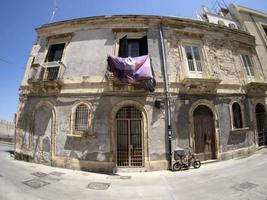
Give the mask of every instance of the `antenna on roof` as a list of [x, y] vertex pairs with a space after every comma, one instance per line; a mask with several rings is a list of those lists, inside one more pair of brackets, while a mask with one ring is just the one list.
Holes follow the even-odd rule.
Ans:
[[51, 23], [54, 19], [56, 12], [58, 8], [57, 0], [54, 0], [54, 9], [52, 13], [52, 15], [49, 22]]

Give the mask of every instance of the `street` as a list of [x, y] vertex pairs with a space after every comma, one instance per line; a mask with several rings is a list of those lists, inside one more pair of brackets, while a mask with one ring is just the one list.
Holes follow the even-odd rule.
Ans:
[[33, 199], [48, 200], [53, 200], [104, 199], [112, 200], [115, 199], [134, 199], [138, 200], [142, 199], [165, 200], [192, 200], [197, 199], [214, 200], [225, 199], [229, 200], [233, 199], [252, 200], [267, 200], [267, 180], [266, 176], [267, 168], [267, 149], [262, 149], [250, 157], [219, 162], [202, 165], [200, 169], [192, 169], [185, 171], [174, 172], [168, 171], [147, 172], [139, 173], [123, 173], [119, 175], [112, 175], [79, 171], [57, 168], [20, 161], [15, 160], [10, 154], [13, 146], [6, 144], [0, 143], [0, 200], [18, 200], [25, 199], [29, 200]]

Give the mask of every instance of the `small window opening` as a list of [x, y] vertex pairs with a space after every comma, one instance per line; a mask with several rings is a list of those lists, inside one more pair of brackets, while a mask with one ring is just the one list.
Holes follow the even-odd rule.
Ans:
[[60, 61], [61, 61], [63, 53], [64, 47], [65, 47], [65, 43], [60, 43], [62, 44], [54, 44], [50, 46], [47, 57], [47, 62]]
[[128, 39], [127, 36], [126, 36], [121, 39], [120, 38], [119, 47], [119, 57], [136, 57], [146, 55], [148, 54], [147, 40], [147, 36], [145, 36], [139, 39]]
[[236, 128], [242, 128], [243, 126], [242, 117], [240, 105], [237, 103], [233, 103], [232, 107], [233, 117], [233, 127]]

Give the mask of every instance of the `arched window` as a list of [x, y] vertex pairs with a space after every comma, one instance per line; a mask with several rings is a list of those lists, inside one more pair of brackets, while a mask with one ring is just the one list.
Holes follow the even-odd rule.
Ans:
[[242, 116], [241, 109], [239, 104], [235, 102], [235, 103], [232, 104], [232, 108], [233, 120], [233, 128], [243, 128]]
[[89, 109], [87, 105], [83, 104], [82, 104], [78, 106], [75, 111], [75, 123], [74, 128], [75, 126], [75, 131], [87, 131], [89, 128]]

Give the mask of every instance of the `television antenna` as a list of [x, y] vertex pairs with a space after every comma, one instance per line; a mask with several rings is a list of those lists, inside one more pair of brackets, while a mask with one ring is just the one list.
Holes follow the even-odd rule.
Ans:
[[53, 21], [58, 8], [57, 0], [54, 0], [53, 4], [54, 2], [54, 9], [52, 13], [52, 15], [49, 22], [50, 23]]

